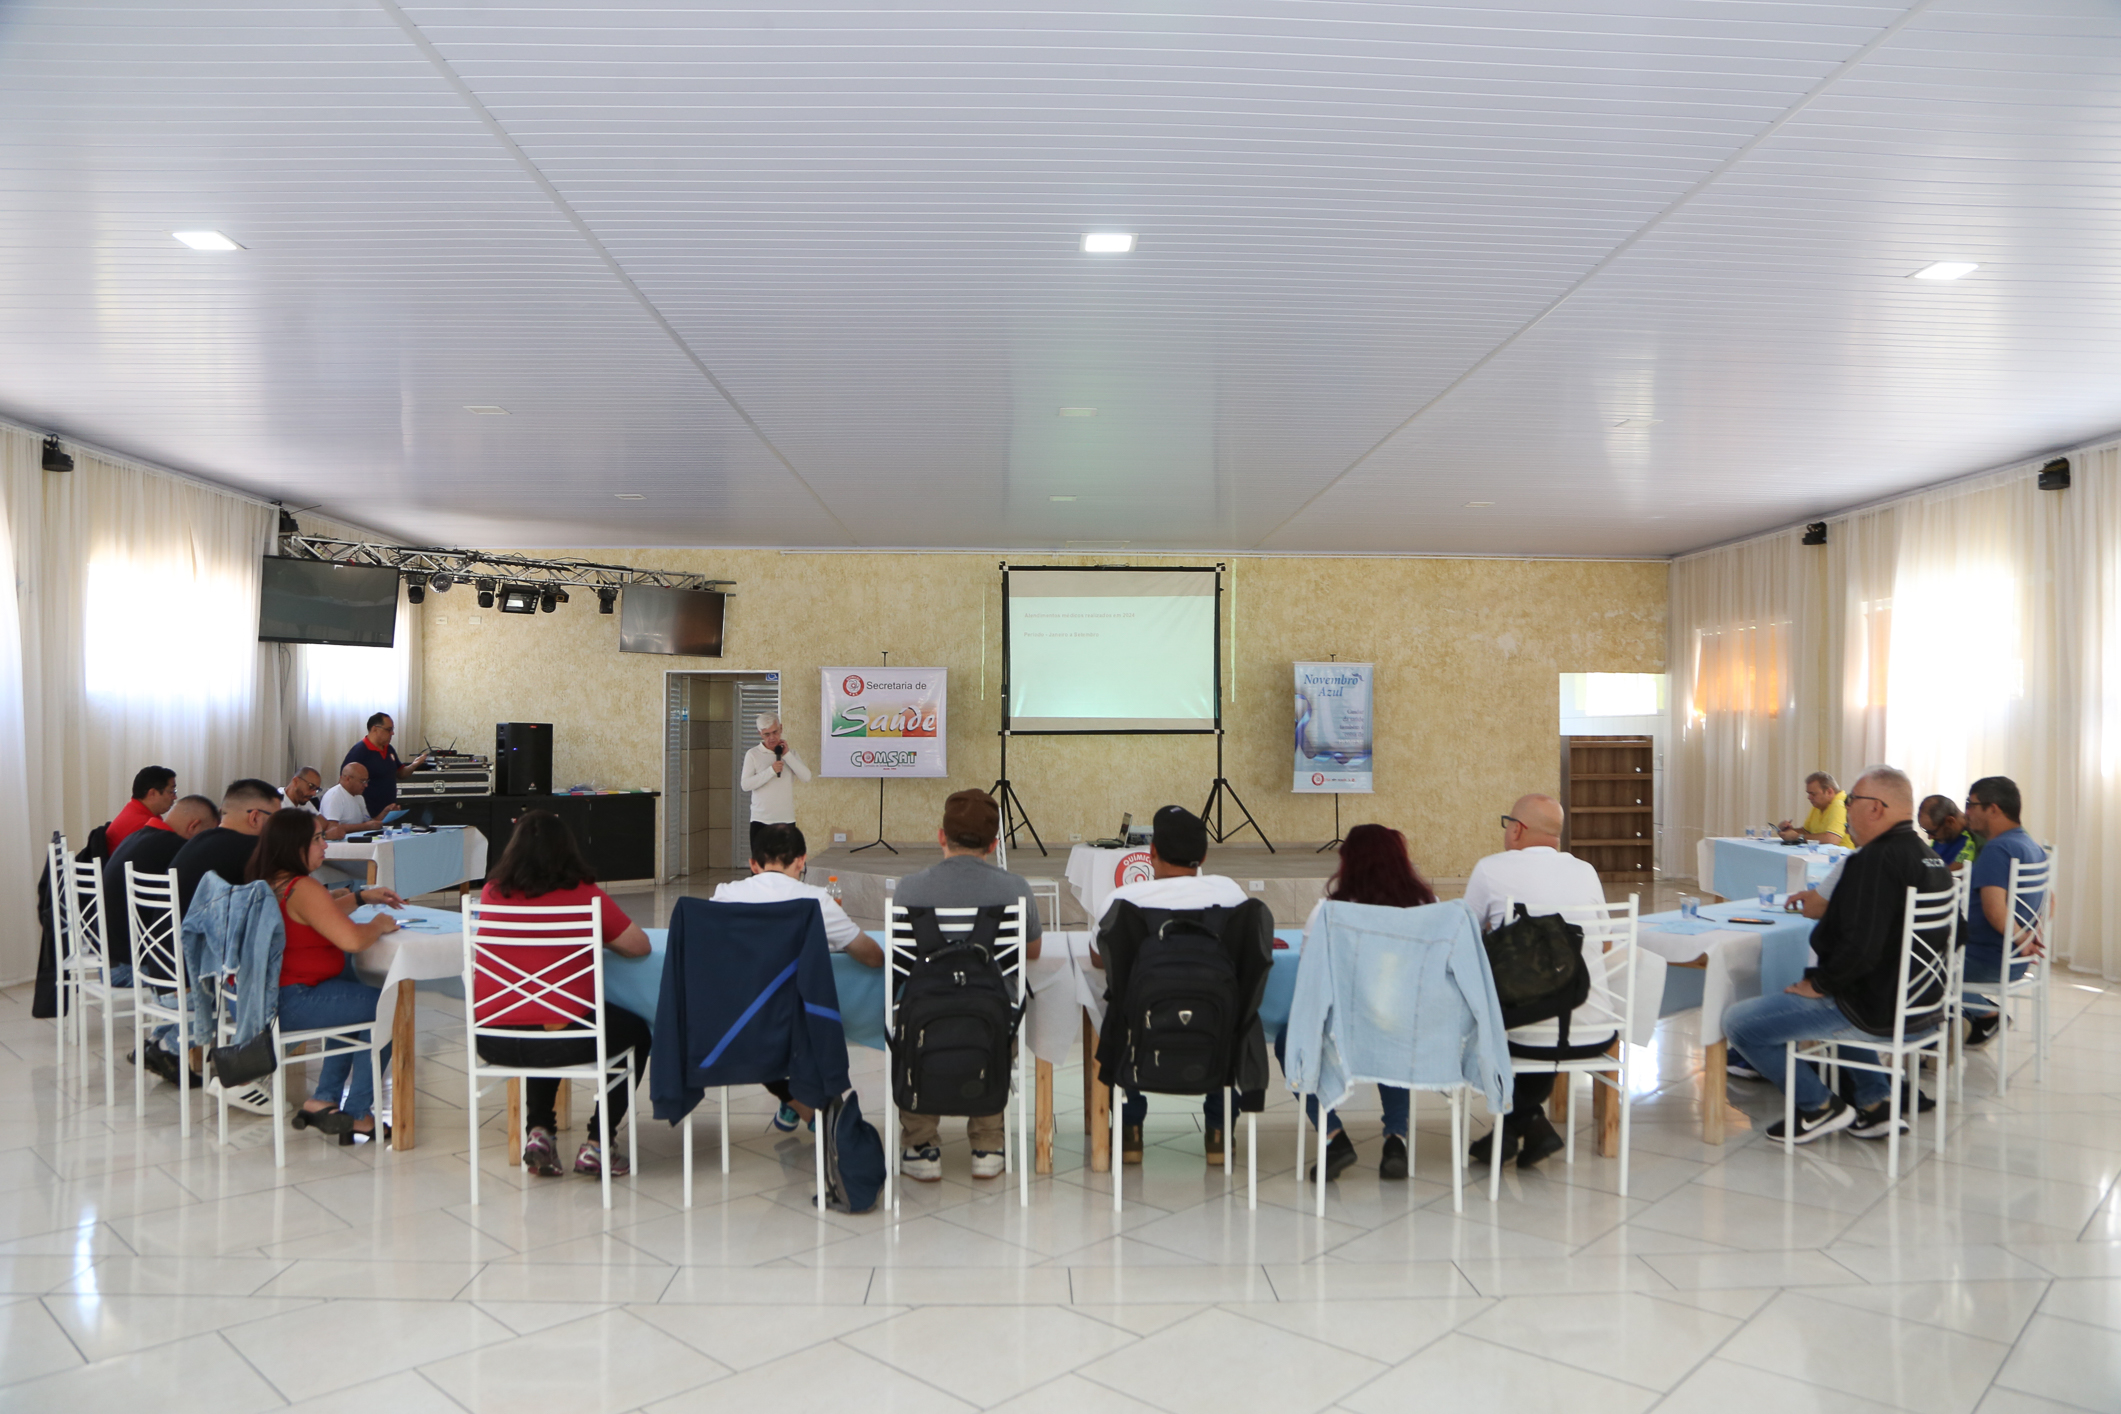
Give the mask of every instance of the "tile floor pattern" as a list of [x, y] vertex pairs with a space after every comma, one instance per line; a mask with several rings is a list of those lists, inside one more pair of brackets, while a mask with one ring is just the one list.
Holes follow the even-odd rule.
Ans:
[[[960, 1127], [941, 1184], [913, 1187], [897, 1220], [808, 1210], [808, 1146], [767, 1132], [764, 1097], [744, 1097], [733, 1173], [716, 1173], [709, 1119], [696, 1208], [681, 1209], [675, 1135], [644, 1125], [640, 1173], [607, 1216], [588, 1180], [525, 1182], [496, 1152], [498, 1115], [487, 1109], [483, 1205], [467, 1204], [460, 1017], [444, 999], [422, 1000], [422, 1146], [401, 1156], [289, 1135], [289, 1168], [275, 1172], [266, 1121], [237, 1115], [225, 1150], [203, 1126], [181, 1142], [166, 1085], [136, 1122], [124, 1063], [118, 1107], [102, 1106], [100, 1077], [56, 1088], [50, 1023], [29, 1019], [26, 987], [0, 994], [0, 1409], [16, 1411], [513, 1410], [547, 1404], [586, 1411], [736, 1409], [1103, 1414], [1530, 1409], [1962, 1414], [2121, 1409], [2121, 991], [2073, 978], [2060, 987], [2054, 1066], [2044, 1088], [2018, 1073], [2007, 1101], [1989, 1099], [1990, 1063], [1978, 1059], [1945, 1157], [1917, 1154], [1897, 1187], [1883, 1181], [1883, 1147], [1840, 1136], [1788, 1160], [1757, 1137], [1776, 1100], [1744, 1086], [1726, 1147], [1699, 1143], [1692, 1018], [1668, 1019], [1638, 1075], [1632, 1196], [1615, 1196], [1615, 1164], [1589, 1156], [1506, 1177], [1498, 1207], [1477, 1191], [1452, 1215], [1441, 1102], [1420, 1103], [1415, 1179], [1379, 1182], [1374, 1100], [1350, 1118], [1364, 1162], [1334, 1186], [1323, 1221], [1298, 1207], [1288, 1102], [1264, 1125], [1258, 1211], [1200, 1162], [1197, 1109], [1158, 1101], [1148, 1164], [1126, 1174], [1126, 1212], [1111, 1214], [1106, 1177], [1085, 1172], [1079, 1109], [1062, 1111], [1058, 1174], [1034, 1183], [1032, 1206], [969, 1178]], [[879, 1057], [861, 1053], [857, 1083], [874, 1093]], [[1081, 1092], [1072, 1067], [1057, 1078], [1062, 1101]]]

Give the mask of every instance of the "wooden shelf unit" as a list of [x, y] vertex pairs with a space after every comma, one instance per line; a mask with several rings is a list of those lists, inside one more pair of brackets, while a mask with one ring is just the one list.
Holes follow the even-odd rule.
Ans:
[[1563, 848], [1592, 864], [1604, 881], [1648, 881], [1654, 877], [1655, 847], [1654, 739], [1646, 736], [1575, 736], [1562, 738], [1562, 802], [1567, 813]]

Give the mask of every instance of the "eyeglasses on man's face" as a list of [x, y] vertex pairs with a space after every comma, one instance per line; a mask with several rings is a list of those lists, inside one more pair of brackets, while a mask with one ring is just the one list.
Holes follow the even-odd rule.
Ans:
[[1880, 798], [1863, 795], [1852, 795], [1846, 797], [1846, 803], [1852, 805], [1859, 801], [1869, 801], [1880, 805], [1882, 809], [1887, 807], [1887, 803]]
[[1500, 817], [1500, 823], [1506, 833], [1512, 824], [1524, 826], [1524, 822], [1516, 817], [1505, 814]]

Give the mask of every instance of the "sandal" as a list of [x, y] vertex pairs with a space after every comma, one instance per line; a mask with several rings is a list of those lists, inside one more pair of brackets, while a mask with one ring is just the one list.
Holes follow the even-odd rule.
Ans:
[[[338, 1142], [340, 1146], [354, 1146], [361, 1138], [374, 1142], [378, 1138], [376, 1130], [372, 1128], [365, 1130], [350, 1127], [339, 1135]], [[381, 1140], [387, 1144], [391, 1137], [391, 1125], [384, 1122], [381, 1127]], [[358, 1124], [357, 1120], [349, 1124]]]
[[341, 1136], [343, 1142], [351, 1142], [344, 1137], [351, 1133], [355, 1120], [342, 1112], [336, 1105], [328, 1104], [323, 1108], [313, 1111], [297, 1106], [291, 1116], [291, 1127], [298, 1131], [312, 1127], [323, 1134]]

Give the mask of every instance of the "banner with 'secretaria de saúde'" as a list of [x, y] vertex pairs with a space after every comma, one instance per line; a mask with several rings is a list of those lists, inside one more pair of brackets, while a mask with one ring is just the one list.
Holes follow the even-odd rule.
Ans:
[[1301, 793], [1368, 793], [1373, 791], [1372, 758], [1373, 749], [1372, 696], [1375, 664], [1342, 662], [1295, 662], [1295, 692], [1294, 791]]
[[895, 668], [829, 667], [821, 669], [820, 773], [826, 777], [939, 778], [946, 776], [947, 704], [947, 669], [938, 668]]

